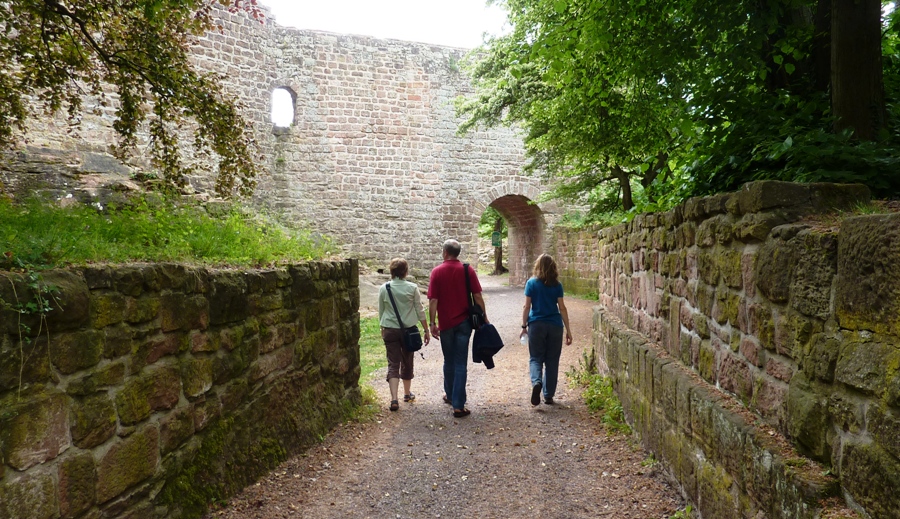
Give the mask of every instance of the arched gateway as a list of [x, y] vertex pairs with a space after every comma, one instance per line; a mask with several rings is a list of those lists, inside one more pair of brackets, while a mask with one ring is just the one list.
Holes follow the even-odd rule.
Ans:
[[[226, 95], [233, 96], [253, 126], [266, 166], [255, 196], [255, 203], [309, 224], [322, 233], [335, 237], [344, 252], [375, 268], [384, 267], [394, 255], [408, 258], [413, 273], [422, 276], [440, 262], [440, 244], [453, 236], [463, 244], [463, 260], [477, 263], [477, 222], [485, 207], [492, 205], [509, 221], [511, 282], [524, 283], [523, 270], [541, 250], [546, 225], [552, 225], [556, 215], [529, 202], [538, 199], [542, 189], [541, 179], [521, 174], [525, 160], [521, 138], [512, 129], [498, 128], [458, 136], [454, 99], [473, 90], [458, 64], [465, 50], [426, 44], [282, 28], [269, 18], [263, 25], [240, 14], [218, 13], [223, 30], [207, 33], [194, 49], [195, 63], [202, 69], [223, 74]], [[70, 179], [101, 175], [93, 187], [119, 175], [127, 179], [130, 172], [103, 152], [116, 137], [107, 119], [90, 111], [98, 101], [87, 99], [81, 133], [68, 135], [64, 123], [33, 122], [29, 130], [30, 145], [18, 157], [27, 162], [52, 157], [50, 180], [65, 180], [65, 189], [78, 189]], [[284, 122], [273, 123], [273, 93], [288, 92], [293, 111]], [[8, 188], [26, 184], [19, 168], [0, 163], [0, 179]], [[209, 177], [190, 178], [191, 186], [199, 192], [212, 190]]]

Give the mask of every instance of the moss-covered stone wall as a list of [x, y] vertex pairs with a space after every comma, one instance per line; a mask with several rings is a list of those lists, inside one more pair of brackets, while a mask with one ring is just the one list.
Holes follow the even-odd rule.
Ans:
[[45, 272], [40, 281], [57, 289], [45, 321], [26, 309], [34, 300], [34, 281], [19, 273], [0, 273], [0, 298], [7, 303], [0, 311], [0, 517], [7, 519], [77, 518], [198, 518], [210, 502], [230, 496], [291, 455], [305, 449], [342, 419], [359, 400], [359, 294], [357, 260], [305, 263], [277, 269], [247, 271], [194, 268], [172, 264], [93, 267]]
[[554, 229], [549, 245], [548, 251], [554, 258], [557, 264], [561, 281], [567, 294], [595, 297], [598, 293], [598, 281], [600, 269], [599, 256], [600, 244], [598, 237], [599, 227], [590, 227], [576, 230], [558, 225]]
[[[607, 368], [641, 439], [665, 461], [705, 518], [751, 517], [760, 512], [767, 517], [816, 517], [822, 496], [844, 495], [849, 505], [874, 517], [895, 517], [900, 503], [900, 379], [900, 275], [900, 213], [811, 219], [811, 215], [848, 211], [870, 197], [863, 186], [759, 182], [747, 184], [738, 192], [691, 200], [667, 213], [645, 215], [599, 232], [599, 303], [595, 321], [595, 344], [602, 368]], [[833, 475], [836, 485], [813, 476], [826, 473]]]

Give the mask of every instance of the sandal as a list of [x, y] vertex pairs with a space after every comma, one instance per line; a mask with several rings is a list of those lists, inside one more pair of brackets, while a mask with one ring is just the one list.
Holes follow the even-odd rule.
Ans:
[[403, 398], [404, 402], [411, 402], [415, 400], [415, 395], [412, 393], [408, 394], [403, 396], [405, 397]]
[[399, 404], [398, 400], [392, 400], [389, 407], [390, 411], [395, 411], [399, 410]]
[[443, 399], [444, 403], [448, 404], [452, 404], [451, 400], [445, 395], [444, 394]]
[[459, 410], [454, 409], [453, 414], [454, 418], [461, 418], [467, 416], [471, 414], [470, 410], [463, 408], [465, 409]]

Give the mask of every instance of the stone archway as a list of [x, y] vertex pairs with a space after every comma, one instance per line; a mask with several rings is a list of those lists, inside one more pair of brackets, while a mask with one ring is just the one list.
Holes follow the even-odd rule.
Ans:
[[523, 286], [529, 277], [534, 259], [544, 251], [544, 239], [546, 228], [544, 212], [534, 200], [540, 195], [539, 189], [533, 185], [516, 182], [512, 182], [490, 189], [474, 203], [475, 214], [480, 215], [488, 206], [492, 207], [506, 220], [508, 227], [508, 248], [505, 252], [509, 267], [509, 283], [513, 286]]

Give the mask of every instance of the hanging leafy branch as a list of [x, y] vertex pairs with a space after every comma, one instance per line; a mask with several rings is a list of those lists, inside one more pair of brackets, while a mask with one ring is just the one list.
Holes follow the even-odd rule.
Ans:
[[[628, 211], [633, 205], [665, 207], [687, 196], [731, 189], [749, 180], [768, 178], [807, 181], [863, 181], [881, 193], [900, 192], [900, 140], [896, 129], [898, 85], [888, 72], [896, 72], [896, 15], [889, 16], [881, 38], [886, 67], [883, 99], [874, 94], [866, 101], [872, 106], [883, 106], [886, 116], [875, 140], [865, 140], [862, 132], [834, 130], [839, 119], [831, 108], [838, 94], [829, 90], [835, 72], [830, 67], [832, 54], [855, 53], [859, 61], [880, 61], [879, 49], [830, 48], [830, 0], [799, 0], [741, 1], [726, 4], [701, 0], [503, 0], [512, 28], [510, 34], [492, 39], [467, 57], [466, 65], [477, 88], [474, 96], [458, 100], [457, 111], [465, 119], [459, 130], [464, 133], [480, 125], [515, 125], [524, 130], [530, 169], [557, 180], [554, 195], [591, 204], [594, 211], [607, 210], [613, 203]], [[846, 30], [872, 33], [871, 18]]]
[[187, 165], [180, 148], [179, 133], [192, 122], [194, 146], [201, 152], [213, 152], [218, 160], [216, 191], [223, 196], [251, 194], [258, 171], [252, 155], [255, 145], [249, 124], [242, 118], [235, 103], [222, 92], [217, 74], [197, 72], [189, 61], [189, 49], [197, 36], [215, 29], [213, 14], [217, 3], [231, 11], [245, 11], [258, 20], [263, 16], [255, 1], [205, 0], [80, 0], [76, 3], [59, 0], [0, 0], [0, 146], [15, 145], [16, 135], [26, 133], [28, 118], [40, 116], [40, 109], [52, 114], [65, 110], [72, 125], [79, 123], [87, 94], [98, 98], [101, 107], [115, 107], [114, 129], [121, 138], [112, 151], [125, 161], [129, 151], [135, 148], [142, 125], [149, 124], [149, 158], [170, 186], [184, 186], [187, 176], [203, 165]]

